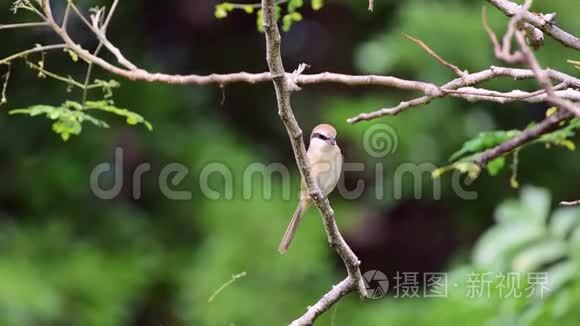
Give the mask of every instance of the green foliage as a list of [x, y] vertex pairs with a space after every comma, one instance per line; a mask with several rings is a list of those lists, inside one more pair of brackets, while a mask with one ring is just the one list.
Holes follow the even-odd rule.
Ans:
[[[497, 208], [495, 214], [496, 224], [489, 229], [480, 237], [473, 251], [473, 263], [480, 268], [496, 271], [525, 273], [536, 272], [547, 272], [549, 296], [556, 301], [560, 295], [568, 295], [564, 289], [573, 283], [578, 284], [580, 280], [579, 273], [580, 259], [576, 253], [580, 246], [580, 242], [572, 235], [580, 232], [580, 210], [573, 208], [558, 208], [550, 215], [551, 198], [547, 190], [527, 186], [522, 189], [520, 200], [507, 200]], [[541, 310], [550, 308], [543, 300], [534, 304], [542, 306]]]
[[293, 12], [286, 15], [282, 18], [283, 23], [282, 27], [283, 31], [289, 31], [291, 27], [294, 22], [298, 22], [302, 20], [302, 15], [297, 12]]
[[12, 11], [15, 15], [20, 9], [26, 10], [33, 11], [35, 10], [33, 3], [29, 0], [16, 0], [14, 1], [13, 2]]
[[489, 162], [486, 167], [488, 172], [491, 176], [495, 176], [499, 174], [500, 171], [504, 168], [506, 160], [505, 157], [502, 156]]
[[324, 0], [312, 0], [311, 3], [311, 5], [312, 9], [317, 11], [318, 10], [322, 9], [324, 5]]
[[511, 130], [509, 131], [498, 131], [482, 132], [476, 137], [472, 139], [465, 142], [460, 150], [451, 155], [450, 160], [452, 162], [464, 157], [468, 155], [476, 154], [488, 149], [492, 148], [503, 143], [517, 135], [522, 132], [518, 130]]
[[[476, 178], [480, 171], [474, 162], [479, 158], [482, 153], [487, 150], [493, 148], [506, 142], [530, 128], [535, 127], [532, 123], [528, 128], [523, 130], [497, 131], [482, 132], [476, 137], [465, 142], [460, 150], [451, 155], [450, 160], [453, 164], [438, 169], [433, 172], [433, 177], [438, 177], [451, 170], [457, 170], [463, 173], [468, 173], [471, 178]], [[517, 154], [521, 149], [533, 144], [543, 144], [548, 148], [552, 146], [559, 146], [574, 151], [576, 147], [572, 139], [580, 127], [580, 119], [576, 118], [561, 124], [561, 128], [543, 135], [538, 139], [520, 147], [513, 154], [512, 175], [510, 182], [513, 188], [518, 188], [518, 183], [516, 178], [519, 159], [518, 161]], [[511, 153], [507, 153], [487, 163], [487, 171], [492, 176], [497, 176], [506, 165], [506, 159]], [[547, 111], [547, 115], [553, 114], [555, 110], [551, 109]]]
[[82, 123], [89, 122], [98, 127], [105, 128], [109, 128], [109, 125], [105, 122], [88, 114], [86, 110], [98, 110], [111, 113], [126, 118], [127, 124], [132, 125], [143, 124], [151, 131], [153, 126], [140, 115], [125, 109], [117, 108], [111, 101], [90, 101], [86, 102], [84, 107], [79, 102], [67, 101], [58, 107], [47, 105], [37, 105], [22, 109], [12, 109], [8, 114], [23, 114], [33, 117], [41, 115], [45, 115], [48, 119], [53, 120], [52, 130], [56, 133], [60, 135], [63, 140], [67, 141], [71, 135], [79, 135], [82, 130]]
[[222, 19], [227, 17], [229, 12], [230, 12], [235, 9], [235, 8], [234, 4], [226, 2], [219, 4], [216, 5], [214, 14], [217, 19]]
[[[278, 21], [282, 18], [282, 30], [286, 32], [290, 30], [293, 24], [299, 22], [304, 18], [298, 10], [304, 6], [304, 0], [289, 0], [287, 1], [278, 1], [275, 7], [275, 20]], [[214, 16], [218, 19], [223, 19], [227, 17], [229, 13], [237, 9], [242, 10], [248, 14], [253, 14], [255, 9], [258, 9], [256, 13], [256, 22], [258, 31], [263, 32], [263, 12], [259, 3], [255, 4], [242, 4], [223, 2], [215, 6]], [[324, 0], [312, 0], [311, 5], [313, 10], [320, 10], [324, 5]], [[282, 5], [286, 2], [286, 12], [282, 17]]]
[[290, 13], [292, 13], [301, 8], [304, 4], [303, 0], [289, 0], [287, 6], [287, 11]]

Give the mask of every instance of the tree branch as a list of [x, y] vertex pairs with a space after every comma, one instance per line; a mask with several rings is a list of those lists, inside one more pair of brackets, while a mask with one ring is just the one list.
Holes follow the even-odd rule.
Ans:
[[571, 206], [569, 207], [576, 206], [580, 206], [580, 200], [575, 200], [577, 201], [561, 201], [560, 204], [562, 206]]
[[418, 45], [422, 48], [431, 56], [435, 59], [441, 64], [446, 67], [454, 73], [460, 77], [462, 77], [468, 74], [466, 71], [462, 71], [461, 69], [454, 65], [448, 62], [442, 58], [425, 43], [424, 42], [409, 35], [405, 33], [402, 33], [405, 37]]
[[26, 50], [20, 52], [9, 56], [0, 60], [0, 64], [4, 64], [19, 58], [24, 57], [30, 54], [35, 53], [48, 51], [58, 49], [65, 49], [67, 48], [66, 44], [54, 44], [56, 45], [41, 46], [37, 46], [33, 48]]
[[578, 117], [580, 117], [580, 107], [571, 102], [558, 97], [548, 76], [545, 71], [541, 68], [539, 63], [529, 47], [526, 43], [522, 32], [518, 31], [516, 34], [516, 38], [522, 50], [523, 56], [534, 73], [539, 83], [545, 90], [547, 94], [546, 101], [552, 104], [562, 108], [572, 113]]
[[45, 22], [32, 22], [30, 23], [24, 23], [8, 24], [2, 25], [4, 24], [0, 24], [0, 30], [9, 29], [29, 28], [36, 27], [45, 27], [50, 26]]
[[[444, 65], [458, 74], [462, 74], [461, 78], [452, 81], [440, 87], [428, 82], [408, 80], [390, 76], [364, 75], [350, 75], [331, 73], [327, 72], [318, 74], [306, 75], [301, 74], [294, 78], [297, 85], [302, 85], [326, 83], [335, 83], [350, 86], [375, 86], [392, 87], [400, 89], [420, 91], [425, 95], [409, 101], [401, 102], [398, 106], [391, 108], [385, 108], [375, 112], [361, 114], [348, 120], [351, 123], [367, 120], [386, 115], [395, 115], [409, 108], [429, 103], [432, 99], [449, 96], [471, 100], [487, 100], [502, 103], [508, 101], [505, 96], [498, 95], [495, 91], [489, 90], [487, 96], [477, 96], [451, 91], [497, 77], [532, 78], [535, 74], [530, 70], [514, 69], [497, 67], [477, 73], [469, 74], [450, 64], [437, 55], [420, 40], [412, 39]], [[84, 19], [85, 23], [96, 35], [101, 45], [109, 48], [117, 57], [124, 67], [120, 67], [110, 63], [98, 56], [98, 51], [92, 53], [84, 49], [68, 35], [64, 25], [59, 27], [51, 13], [50, 0], [42, 0], [44, 13], [40, 16], [45, 17], [46, 22], [63, 41], [68, 49], [78, 54], [80, 58], [89, 64], [90, 68], [95, 65], [113, 74], [133, 80], [139, 80], [151, 82], [161, 82], [171, 84], [219, 85], [221, 87], [234, 83], [255, 83], [271, 81], [273, 76], [268, 72], [260, 73], [253, 73], [241, 72], [229, 74], [213, 74], [205, 76], [195, 75], [173, 75], [158, 73], [152, 73], [138, 67], [125, 59], [120, 50], [109, 42], [106, 38], [106, 29], [119, 0], [115, 0], [103, 25], [99, 29]], [[573, 88], [580, 88], [580, 81], [573, 77], [549, 69], [545, 71], [553, 79], [560, 82], [565, 82]], [[80, 10], [68, 1], [67, 11], [71, 10], [81, 15]], [[574, 98], [573, 89], [566, 93]], [[531, 101], [541, 97], [525, 99]], [[519, 100], [516, 96], [513, 100]]]
[[[535, 74], [532, 70], [501, 67], [493, 66], [489, 69], [474, 73], [469, 74], [451, 81], [440, 87], [435, 95], [429, 95], [402, 102], [397, 106], [390, 108], [384, 108], [377, 111], [366, 113], [362, 113], [354, 117], [348, 119], [347, 121], [352, 124], [362, 121], [371, 120], [379, 117], [396, 115], [408, 109], [430, 103], [432, 100], [454, 94], [453, 96], [469, 99], [474, 99], [469, 95], [460, 95], [460, 93], [455, 93], [449, 92], [457, 89], [477, 84], [499, 77], [510, 77], [514, 79], [528, 79], [535, 78]], [[548, 77], [562, 83], [565, 83], [575, 88], [580, 88], [580, 80], [569, 75], [550, 69], [544, 70]], [[488, 100], [488, 97], [481, 97], [480, 100]]]
[[275, 4], [274, 0], [262, 0], [263, 20], [266, 42], [266, 58], [273, 81], [277, 99], [278, 113], [287, 130], [301, 175], [304, 179], [312, 199], [322, 216], [329, 242], [343, 260], [349, 276], [337, 286], [322, 297], [314, 306], [310, 307], [304, 316], [292, 323], [292, 325], [311, 325], [318, 316], [328, 309], [341, 298], [352, 291], [357, 291], [366, 298], [366, 291], [361, 273], [359, 268], [360, 262], [342, 237], [335, 222], [334, 212], [331, 207], [328, 200], [313, 179], [306, 157], [306, 151], [301, 130], [292, 110], [290, 101], [291, 93], [300, 90], [296, 82], [297, 76], [306, 67], [302, 64], [292, 77], [285, 73], [281, 56], [281, 39], [278, 27], [274, 18]]
[[484, 151], [474, 162], [483, 167], [490, 161], [494, 159], [509, 153], [521, 146], [528, 143], [557, 128], [561, 122], [565, 121], [573, 117], [571, 113], [565, 110], [561, 110], [543, 120], [535, 126], [524, 131], [520, 134], [505, 142], [491, 149]]
[[[558, 27], [554, 20], [554, 14], [539, 14], [531, 13], [527, 10], [521, 14], [521, 18], [523, 21], [530, 24], [546, 33], [559, 42], [568, 47], [580, 50], [580, 39]], [[489, 0], [487, 1], [510, 17], [515, 15], [521, 11], [521, 6], [509, 0]]]

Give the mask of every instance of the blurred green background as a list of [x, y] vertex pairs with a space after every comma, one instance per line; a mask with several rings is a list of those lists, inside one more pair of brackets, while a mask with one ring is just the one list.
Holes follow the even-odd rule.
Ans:
[[[299, 178], [285, 130], [278, 117], [272, 84], [218, 86], [176, 86], [119, 80], [123, 86], [115, 91], [115, 103], [141, 114], [153, 124], [154, 130], [126, 126], [122, 118], [99, 116], [112, 124], [111, 130], [89, 126], [65, 143], [53, 132], [47, 119], [7, 115], [7, 110], [38, 104], [58, 105], [68, 99], [79, 100], [81, 93], [53, 80], [41, 79], [21, 61], [13, 63], [7, 103], [0, 110], [0, 325], [282, 325], [294, 319], [345, 275], [342, 265], [328, 245], [318, 215], [310, 210], [290, 251], [282, 257], [275, 250], [297, 201], [284, 199], [283, 182], [274, 177], [271, 200], [264, 198], [265, 187], [258, 181], [251, 183], [251, 199], [243, 197], [243, 172], [250, 163], [284, 163], [292, 173], [291, 195], [297, 193]], [[579, 198], [580, 159], [576, 153], [563, 148], [528, 147], [520, 153], [519, 182], [542, 188], [511, 189], [509, 169], [494, 177], [484, 175], [464, 188], [477, 193], [477, 200], [464, 200], [451, 188], [451, 175], [442, 176], [442, 196], [437, 201], [429, 190], [434, 185], [427, 171], [419, 181], [425, 191], [417, 199], [415, 180], [403, 177], [400, 197], [394, 192], [398, 168], [403, 164], [419, 167], [425, 163], [441, 167], [463, 142], [484, 130], [521, 128], [544, 117], [546, 105], [518, 103], [508, 105], [441, 99], [397, 116], [349, 126], [344, 120], [358, 113], [395, 105], [420, 94], [387, 88], [351, 88], [338, 85], [307, 86], [293, 97], [293, 109], [305, 132], [322, 122], [335, 124], [346, 162], [364, 163], [365, 171], [346, 173], [343, 181], [350, 190], [362, 179], [366, 192], [352, 200], [335, 193], [330, 196], [342, 231], [362, 263], [362, 271], [380, 270], [391, 280], [391, 289], [384, 298], [361, 301], [352, 294], [316, 322], [321, 325], [577, 325], [580, 320], [580, 279], [578, 275], [580, 231], [576, 232], [577, 210], [554, 210], [559, 201]], [[312, 66], [309, 73], [328, 71], [355, 74], [381, 74], [442, 83], [454, 77], [451, 73], [402, 36], [402, 31], [423, 40], [448, 61], [472, 72], [497, 64], [479, 18], [484, 1], [375, 1], [375, 11], [369, 14], [365, 1], [328, 0], [321, 11], [303, 7], [304, 19], [283, 35], [283, 55], [287, 71], [304, 61]], [[134, 62], [150, 71], [203, 74], [266, 70], [263, 35], [256, 30], [255, 16], [236, 10], [223, 21], [214, 18], [215, 1], [188, 0], [158, 1], [122, 1], [108, 32], [112, 41]], [[483, 298], [468, 298], [464, 284], [471, 272], [548, 271], [560, 280], [546, 298], [503, 298], [495, 291]], [[447, 298], [399, 298], [393, 290], [393, 278], [400, 272], [417, 272], [421, 287], [424, 272], [449, 272]], [[89, 176], [98, 163], [113, 162], [117, 147], [124, 150], [123, 176], [108, 176], [123, 181], [122, 192], [112, 200], [101, 200], [90, 191]], [[198, 181], [205, 165], [217, 162], [227, 165], [233, 173], [233, 198], [212, 200], [203, 195]], [[1, 31], [0, 57], [40, 44], [55, 44], [59, 40], [45, 29]], [[364, 134], [371, 126], [386, 123], [396, 131], [398, 143], [395, 152], [377, 159], [365, 151]], [[558, 24], [573, 34], [580, 35], [579, 0], [536, 1], [533, 9], [558, 13]], [[170, 200], [160, 191], [159, 174], [165, 165], [176, 162], [191, 168], [186, 180], [171, 189], [192, 191], [192, 200]], [[565, 62], [579, 55], [549, 38], [537, 55], [543, 65], [578, 76], [578, 71]], [[46, 68], [81, 80], [86, 66], [71, 61], [68, 55], [59, 51], [46, 54]], [[86, 49], [97, 45], [77, 18], [69, 23], [71, 34]], [[536, 82], [504, 79], [484, 84], [502, 90], [537, 88]], [[144, 175], [140, 199], [133, 198], [133, 171], [146, 161], [153, 169]], [[29, 14], [12, 15], [9, 0], [0, 3], [0, 23], [33, 19]], [[507, 18], [489, 6], [490, 23], [501, 36], [506, 27]], [[383, 166], [384, 198], [377, 198], [376, 164]], [[240, 272], [247, 272], [208, 303], [215, 290]], [[85, 13], [93, 5], [109, 5], [108, 1], [78, 1]], [[54, 1], [54, 14], [62, 14], [66, 1]], [[97, 69], [95, 78], [115, 78]], [[217, 178], [209, 180], [217, 190], [224, 187]], [[94, 91], [90, 98], [103, 96]]]

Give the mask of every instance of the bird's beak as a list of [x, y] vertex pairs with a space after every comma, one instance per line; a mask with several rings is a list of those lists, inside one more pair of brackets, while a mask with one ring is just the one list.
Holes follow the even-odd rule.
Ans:
[[334, 138], [329, 138], [330, 144], [332, 145], [336, 145], [336, 139]]

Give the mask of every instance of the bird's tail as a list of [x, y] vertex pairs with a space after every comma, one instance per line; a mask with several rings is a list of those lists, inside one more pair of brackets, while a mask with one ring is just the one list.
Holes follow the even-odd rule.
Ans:
[[308, 206], [308, 204], [300, 201], [284, 234], [280, 243], [278, 250], [280, 254], [284, 254], [288, 249], [295, 235], [298, 226], [300, 222], [301, 217]]

